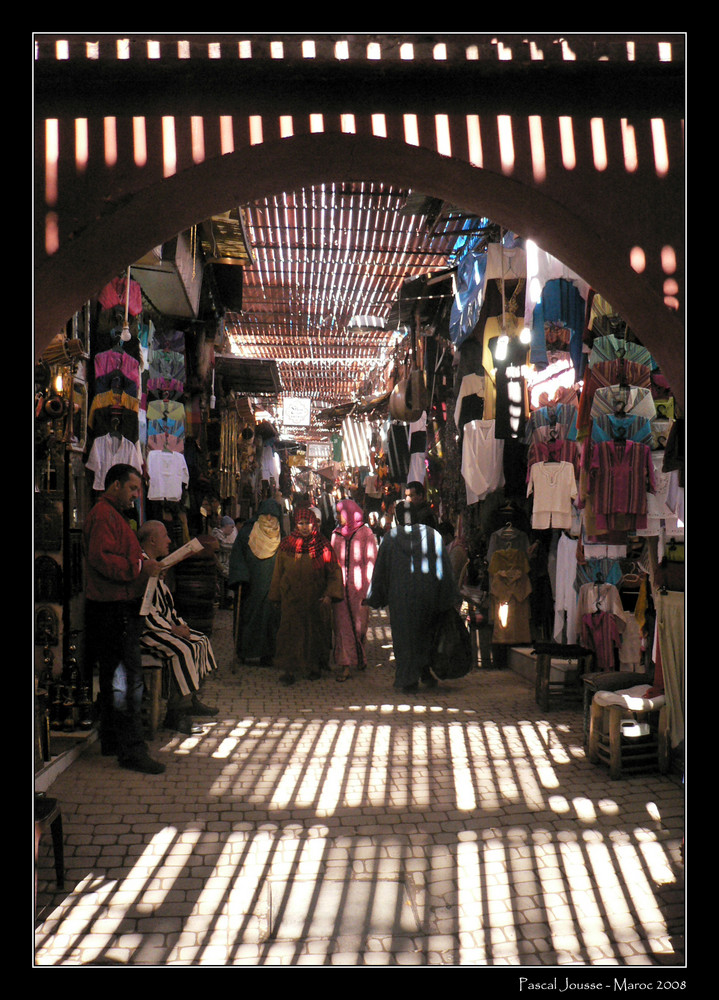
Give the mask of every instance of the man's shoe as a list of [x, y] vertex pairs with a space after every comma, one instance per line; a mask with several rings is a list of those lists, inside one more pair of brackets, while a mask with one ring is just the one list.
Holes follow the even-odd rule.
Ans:
[[192, 703], [192, 715], [213, 717], [217, 715], [220, 709], [207, 706], [198, 700], [193, 698]]
[[282, 684], [286, 686], [294, 685], [295, 681], [295, 675], [288, 673], [286, 673], [281, 675], [279, 679]]
[[165, 765], [153, 759], [147, 754], [122, 760], [119, 760], [120, 766], [127, 769], [147, 774], [159, 774], [165, 772]]
[[173, 730], [187, 736], [196, 734], [202, 731], [201, 727], [194, 725], [190, 715], [173, 712], [168, 712], [164, 721], [164, 728]]

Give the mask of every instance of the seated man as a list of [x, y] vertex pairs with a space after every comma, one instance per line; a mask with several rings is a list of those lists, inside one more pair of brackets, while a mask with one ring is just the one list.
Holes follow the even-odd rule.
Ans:
[[[145, 626], [140, 642], [142, 649], [161, 652], [169, 660], [172, 671], [165, 726], [188, 735], [193, 732], [192, 715], [215, 716], [219, 710], [202, 704], [198, 698], [198, 692], [205, 676], [217, 668], [210, 640], [206, 635], [190, 628], [177, 612], [172, 593], [161, 577], [157, 584], [152, 611], [146, 617]], [[138, 539], [145, 555], [160, 562], [169, 553], [170, 539], [165, 526], [161, 521], [148, 521], [138, 530]]]

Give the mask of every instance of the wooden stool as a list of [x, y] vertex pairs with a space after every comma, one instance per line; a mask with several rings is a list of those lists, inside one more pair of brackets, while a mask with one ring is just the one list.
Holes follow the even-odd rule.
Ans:
[[142, 651], [142, 666], [145, 677], [145, 684], [148, 695], [148, 705], [146, 721], [148, 735], [151, 740], [159, 728], [162, 698], [167, 688], [166, 664], [167, 666], [167, 659], [157, 652], [151, 651]]
[[35, 831], [35, 862], [37, 866], [39, 844], [43, 833], [50, 827], [52, 836], [57, 888], [60, 890], [64, 889], [64, 848], [62, 818], [60, 804], [56, 799], [45, 796], [39, 793], [35, 793], [34, 819]]
[[[665, 695], [649, 698], [643, 697], [647, 689], [646, 685], [639, 685], [630, 689], [615, 691], [597, 691], [591, 703], [588, 757], [592, 763], [608, 763], [611, 779], [617, 779], [627, 772], [649, 771], [658, 770], [661, 774], [669, 771], [669, 747], [668, 716]], [[622, 726], [627, 721], [629, 726]]]
[[[593, 667], [593, 652], [579, 645], [564, 645], [556, 643], [536, 643], [533, 651], [536, 656], [536, 670], [535, 701], [546, 712], [549, 708], [551, 698], [559, 697], [565, 699], [582, 700], [582, 693], [578, 685], [580, 678]], [[577, 690], [573, 692], [567, 688], [566, 679], [554, 681], [550, 678], [554, 660], [568, 665], [572, 660], [577, 662]]]

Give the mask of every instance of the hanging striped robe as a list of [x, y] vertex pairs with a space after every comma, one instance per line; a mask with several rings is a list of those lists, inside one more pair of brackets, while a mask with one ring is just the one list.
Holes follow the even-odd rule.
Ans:
[[629, 440], [622, 444], [611, 441], [604, 441], [594, 445], [590, 471], [590, 493], [597, 526], [603, 530], [636, 530], [646, 528], [647, 506], [647, 492], [654, 493], [656, 488], [650, 446]]
[[172, 626], [186, 624], [176, 611], [171, 591], [162, 580], [158, 580], [152, 611], [146, 617], [145, 630], [141, 639], [142, 648], [151, 651], [158, 650], [169, 659], [174, 678], [182, 696], [198, 691], [203, 678], [218, 668], [209, 638], [200, 632], [191, 629], [191, 638], [188, 640], [172, 634]]

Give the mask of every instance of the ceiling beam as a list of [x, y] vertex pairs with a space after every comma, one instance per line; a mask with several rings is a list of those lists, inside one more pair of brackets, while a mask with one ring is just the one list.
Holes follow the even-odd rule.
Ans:
[[60, 117], [235, 115], [262, 115], [367, 113], [403, 114], [413, 110], [423, 113], [608, 116], [682, 118], [685, 111], [685, 67], [683, 62], [516, 62], [512, 61], [424, 62], [205, 59], [199, 60], [38, 60], [34, 66], [34, 105], [37, 118]]

